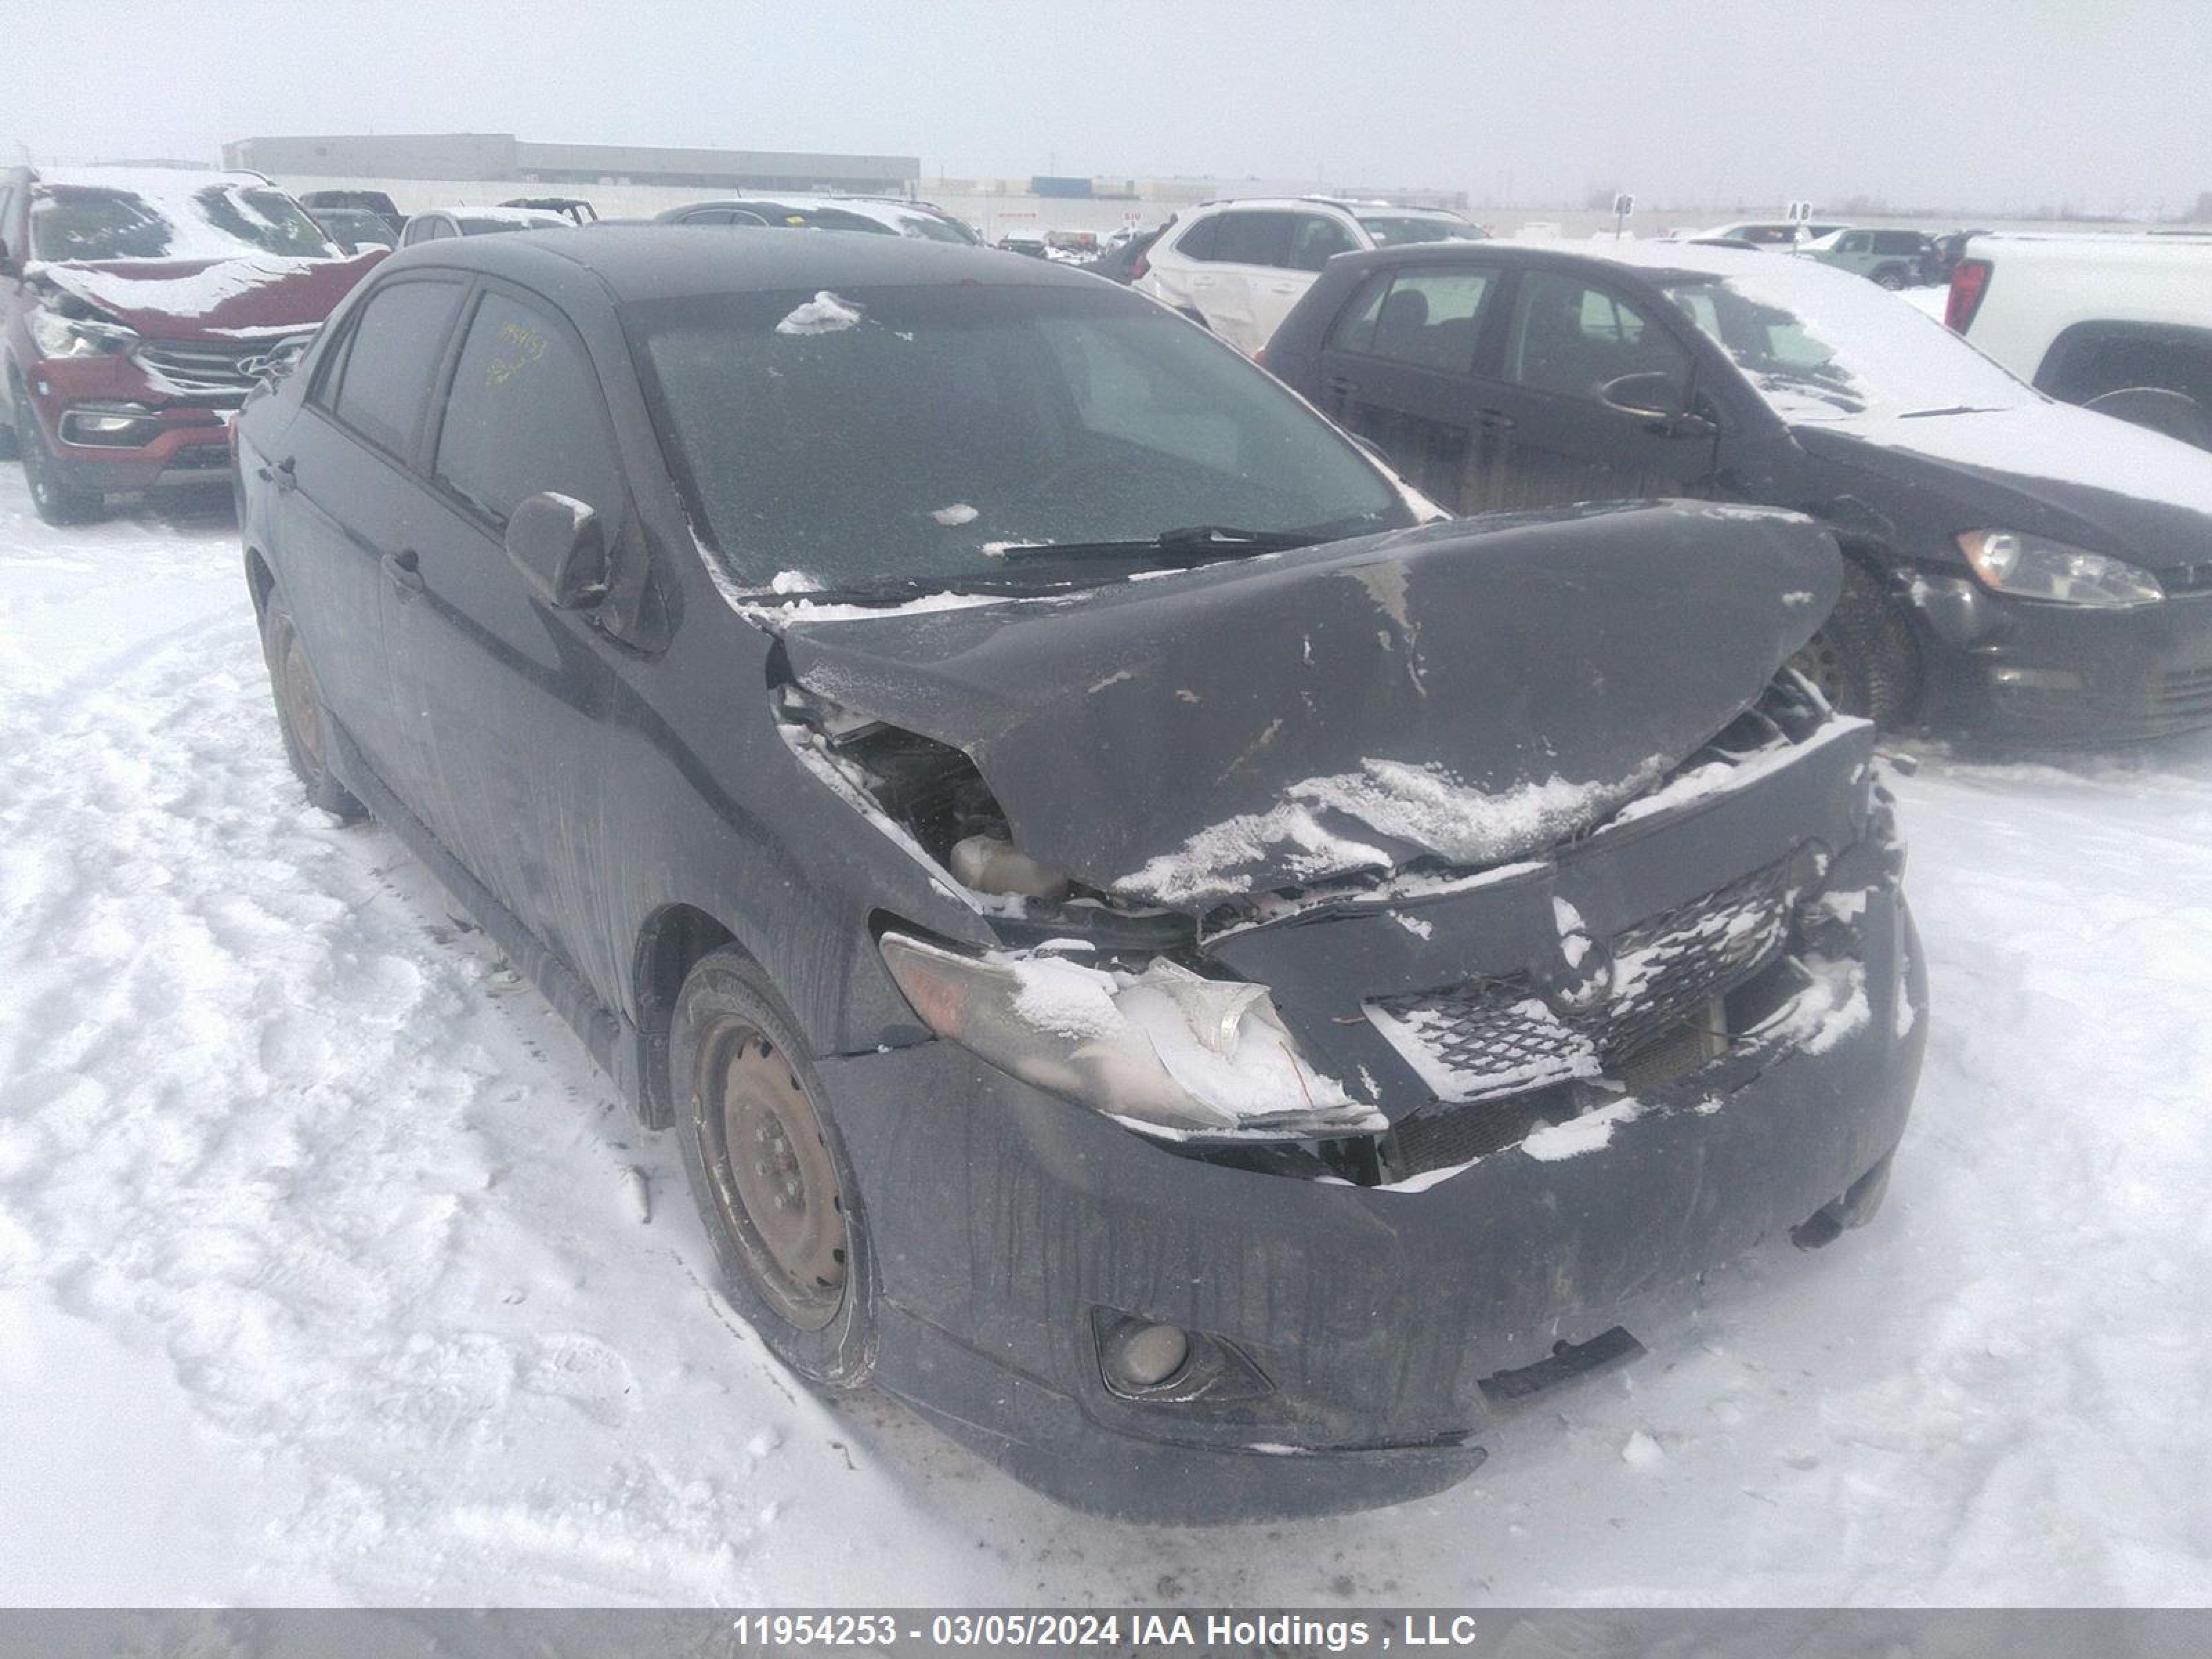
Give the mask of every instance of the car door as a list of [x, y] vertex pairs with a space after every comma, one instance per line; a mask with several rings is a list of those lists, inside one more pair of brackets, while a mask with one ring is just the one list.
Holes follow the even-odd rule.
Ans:
[[271, 485], [272, 541], [279, 580], [328, 708], [374, 772], [390, 784], [398, 773], [398, 729], [390, 704], [380, 612], [387, 567], [416, 543], [422, 504], [409, 472], [438, 366], [468, 289], [454, 273], [410, 272], [380, 282], [348, 316], [342, 337], [318, 361], [301, 412], [280, 434], [263, 475]]
[[[1708, 493], [1717, 456], [1718, 424], [1698, 397], [1693, 355], [1660, 302], [1632, 299], [1608, 279], [1575, 269], [1529, 266], [1519, 271], [1508, 324], [1498, 335], [1496, 354], [1486, 358], [1475, 384], [1476, 417], [1487, 423], [1495, 449], [1480, 479], [1481, 508], [1525, 508], [1593, 501]], [[1631, 376], [1638, 377], [1633, 407], [1624, 406]], [[1656, 412], [1662, 386], [1674, 415]]]
[[503, 527], [516, 505], [538, 491], [558, 491], [595, 508], [611, 542], [624, 520], [626, 499], [602, 391], [586, 349], [558, 309], [541, 298], [499, 282], [481, 288], [452, 360], [441, 410], [426, 439], [428, 508], [406, 579], [387, 584], [384, 603], [393, 702], [408, 726], [409, 796], [434, 837], [547, 948], [611, 1001], [615, 989], [608, 965], [586, 960], [596, 892], [592, 854], [601, 816], [600, 715], [614, 690], [603, 653], [611, 648], [581, 613], [557, 613], [535, 599], [504, 550]]
[[1320, 401], [1326, 412], [1382, 449], [1395, 468], [1431, 498], [1453, 511], [1475, 511], [1491, 492], [1486, 476], [1498, 460], [1492, 433], [1486, 423], [1473, 375], [1480, 341], [1503, 288], [1501, 270], [1495, 265], [1457, 262], [1438, 266], [1401, 265], [1377, 271], [1355, 293], [1322, 343]]
[[1192, 278], [1199, 307], [1214, 332], [1249, 356], [1259, 351], [1297, 295], [1282, 304], [1273, 285], [1287, 282], [1294, 215], [1279, 210], [1231, 208], [1223, 210], [1213, 241], [1212, 260]]

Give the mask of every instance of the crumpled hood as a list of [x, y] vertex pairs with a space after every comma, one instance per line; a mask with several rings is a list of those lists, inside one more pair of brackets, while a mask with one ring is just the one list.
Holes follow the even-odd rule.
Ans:
[[220, 260], [146, 260], [46, 264], [34, 267], [35, 276], [150, 337], [169, 340], [230, 339], [276, 331], [301, 331], [318, 326], [388, 251], [376, 248], [344, 259], [299, 259], [263, 255]]
[[1876, 416], [1793, 425], [1791, 434], [1807, 452], [1949, 500], [1956, 529], [2003, 528], [2042, 534], [2155, 568], [2202, 561], [2212, 542], [2212, 454], [2154, 431], [2067, 404], [2036, 403], [2016, 409], [1914, 417]]
[[1793, 514], [1687, 503], [1633, 505], [1450, 523], [1108, 586], [1071, 599], [788, 624], [785, 648], [795, 679], [836, 704], [964, 750], [977, 764], [1023, 850], [1092, 886], [1200, 914], [1233, 896], [1426, 860], [1466, 867], [1515, 858], [1589, 828], [1662, 775], [1746, 708], [1826, 614], [1839, 591], [1840, 565], [1827, 532]]

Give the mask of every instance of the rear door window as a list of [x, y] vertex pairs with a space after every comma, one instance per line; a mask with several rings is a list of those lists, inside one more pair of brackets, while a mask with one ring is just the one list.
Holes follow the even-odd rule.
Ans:
[[1399, 271], [1378, 312], [1371, 342], [1373, 356], [1440, 372], [1465, 374], [1472, 372], [1483, 310], [1495, 283], [1496, 271], [1480, 268]]
[[1370, 356], [1381, 308], [1395, 277], [1395, 272], [1386, 270], [1370, 276], [1358, 291], [1352, 303], [1340, 313], [1328, 338], [1326, 349]]
[[325, 391], [325, 400], [337, 420], [371, 443], [402, 461], [411, 458], [435, 372], [465, 289], [453, 281], [408, 279], [384, 284], [368, 298], [349, 331], [343, 368]]
[[1175, 251], [1182, 256], [1196, 261], [1209, 262], [1216, 258], [1215, 249], [1219, 234], [1221, 215], [1214, 214], [1198, 219], [1184, 230], [1174, 245]]
[[1220, 215], [1220, 227], [1212, 258], [1221, 263], [1283, 268], [1289, 264], [1294, 214], [1267, 210], [1231, 211]]
[[1343, 252], [1358, 251], [1356, 242], [1348, 230], [1334, 220], [1322, 215], [1306, 213], [1293, 216], [1294, 226], [1288, 258], [1291, 268], [1312, 271], [1321, 270], [1330, 258]]
[[579, 498], [611, 520], [621, 495], [618, 477], [597, 376], [568, 331], [544, 312], [500, 289], [487, 290], [471, 320], [449, 392], [438, 437], [434, 471], [435, 479], [489, 521], [502, 527], [520, 501], [543, 490]]

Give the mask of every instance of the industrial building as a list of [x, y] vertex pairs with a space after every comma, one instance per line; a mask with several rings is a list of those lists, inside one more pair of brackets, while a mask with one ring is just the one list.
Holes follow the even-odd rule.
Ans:
[[919, 157], [545, 143], [520, 140], [512, 134], [388, 135], [247, 137], [223, 145], [224, 165], [286, 179], [470, 179], [489, 182], [579, 185], [653, 185], [697, 190], [772, 190], [906, 194], [921, 174]]

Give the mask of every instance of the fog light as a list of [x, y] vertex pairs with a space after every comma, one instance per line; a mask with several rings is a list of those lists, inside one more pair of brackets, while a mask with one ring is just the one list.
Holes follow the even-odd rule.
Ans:
[[1990, 668], [1990, 678], [1993, 684], [2002, 688], [2069, 691], [2082, 690], [2085, 683], [2083, 676], [2073, 671], [2000, 665]]
[[158, 432], [158, 422], [144, 413], [111, 410], [70, 410], [62, 416], [58, 433], [63, 442], [79, 446], [115, 447], [133, 447], [148, 441]]
[[1191, 1347], [1188, 1334], [1177, 1327], [1128, 1320], [1115, 1327], [1106, 1336], [1102, 1349], [1102, 1364], [1107, 1380], [1121, 1392], [1142, 1392], [1159, 1388], [1173, 1380], [1188, 1363]]

